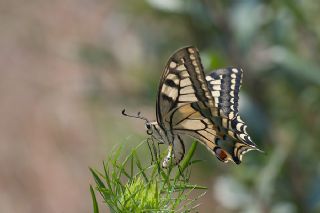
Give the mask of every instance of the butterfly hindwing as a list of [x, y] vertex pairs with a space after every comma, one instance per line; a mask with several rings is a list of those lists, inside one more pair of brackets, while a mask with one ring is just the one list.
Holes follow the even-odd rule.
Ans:
[[[206, 117], [204, 112], [198, 109], [200, 103], [192, 103], [184, 105], [178, 108], [173, 111], [170, 117], [172, 125], [172, 130], [177, 134], [181, 134], [188, 135], [196, 139], [203, 144], [206, 148], [212, 152], [222, 161], [230, 161], [228, 160], [234, 161], [232, 152], [228, 152], [220, 148], [217, 142], [222, 140], [222, 136], [219, 130], [219, 126], [215, 124], [213, 120]], [[221, 118], [215, 118], [218, 120]]]
[[227, 129], [227, 132], [230, 137], [236, 141], [234, 147], [234, 156], [239, 158], [241, 162], [242, 155], [247, 151], [257, 149], [247, 132], [247, 126], [244, 121], [240, 118], [239, 114], [239, 93], [242, 81], [243, 72], [242, 69], [234, 68], [227, 68], [223, 69], [219, 69], [212, 72], [206, 76], [208, 82], [208, 86], [211, 91], [212, 95], [215, 100], [216, 108], [217, 106], [222, 118], [222, 123], [223, 127]]
[[242, 76], [243, 74], [242, 69], [232, 68], [228, 68], [224, 69], [219, 69], [212, 72], [206, 76], [207, 83], [213, 97], [215, 101], [215, 105], [219, 110], [221, 116], [227, 118], [231, 119], [238, 114], [238, 109], [239, 93], [242, 81]]

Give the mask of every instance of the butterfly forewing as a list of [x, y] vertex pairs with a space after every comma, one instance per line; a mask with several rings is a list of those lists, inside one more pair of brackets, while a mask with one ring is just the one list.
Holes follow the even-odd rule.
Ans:
[[188, 47], [178, 50], [175, 54], [171, 56], [164, 70], [159, 87], [157, 103], [157, 122], [163, 127], [170, 127], [170, 124], [165, 122], [164, 118], [174, 109], [189, 103], [196, 102], [201, 102], [203, 106], [209, 108], [214, 106], [214, 100], [208, 88], [198, 51], [195, 47]]

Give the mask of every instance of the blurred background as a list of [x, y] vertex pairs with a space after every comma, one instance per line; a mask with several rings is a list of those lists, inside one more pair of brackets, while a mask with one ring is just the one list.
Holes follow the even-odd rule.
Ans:
[[206, 162], [194, 168], [191, 182], [207, 186], [209, 190], [200, 202], [199, 212], [320, 212], [320, 28], [320, 2], [310, 0], [281, 1], [245, 0], [241, 1], [219, 0], [149, 0], [141, 1], [109, 0], [59, 0], [55, 1], [41, 0], [31, 0], [27, 2], [0, 0], [0, 180], [0, 212], [92, 212], [89, 183], [93, 183], [88, 167], [102, 168], [102, 162], [115, 144], [125, 143], [135, 146], [146, 138], [143, 122], [121, 116], [121, 109], [134, 113], [139, 111], [151, 119], [155, 118], [155, 104], [159, 79], [168, 58], [176, 49], [189, 45], [198, 46], [207, 73], [213, 69], [231, 66], [242, 67], [245, 72], [240, 97], [240, 113], [247, 123], [249, 132], [255, 143], [266, 153], [251, 152], [245, 156], [242, 165], [223, 164], [200, 145], [195, 156]]

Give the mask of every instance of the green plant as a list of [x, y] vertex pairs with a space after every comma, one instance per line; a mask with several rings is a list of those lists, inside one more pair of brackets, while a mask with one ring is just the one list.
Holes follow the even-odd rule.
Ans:
[[[95, 190], [99, 192], [105, 202], [108, 206], [111, 212], [189, 212], [193, 210], [197, 207], [196, 200], [205, 193], [198, 193], [195, 197], [191, 198], [190, 193], [196, 190], [203, 190], [207, 188], [189, 183], [191, 171], [191, 165], [198, 162], [191, 160], [197, 145], [195, 141], [191, 146], [183, 161], [177, 166], [170, 166], [166, 169], [162, 168], [160, 158], [156, 158], [151, 165], [146, 165], [146, 159], [142, 162], [139, 158], [138, 150], [145, 142], [132, 149], [130, 154], [122, 158], [120, 154], [124, 151], [122, 147], [118, 148], [103, 164], [103, 172], [90, 168], [96, 184]], [[90, 187], [93, 203], [94, 212], [99, 213], [98, 205], [93, 187]]]

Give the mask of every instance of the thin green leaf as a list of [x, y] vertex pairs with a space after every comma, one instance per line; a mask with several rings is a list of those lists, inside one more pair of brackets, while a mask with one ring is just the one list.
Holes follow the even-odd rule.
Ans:
[[96, 172], [97, 171], [95, 171], [91, 168], [89, 168], [93, 176], [95, 181], [97, 184], [99, 188], [106, 188], [104, 184], [101, 180]]
[[131, 166], [130, 171], [130, 175], [132, 179], [133, 176], [133, 171], [134, 173], [133, 164], [134, 160], [133, 162], [133, 157], [131, 153], [131, 155], [130, 162], [131, 160], [130, 168]]
[[139, 174], [140, 172], [144, 178], [146, 182], [150, 182], [149, 181], [146, 174], [145, 173], [143, 168], [142, 167], [141, 160], [140, 162], [138, 155], [137, 157], [136, 152], [134, 152], [135, 154], [135, 161], [137, 166], [139, 170]]
[[108, 167], [107, 169], [108, 162], [106, 165], [105, 162], [103, 162], [103, 166], [105, 175], [105, 179], [107, 184], [110, 191], [113, 192], [112, 186], [111, 185], [111, 181], [109, 176]]
[[93, 205], [93, 207], [94, 213], [99, 213], [99, 209], [96, 198], [94, 191], [92, 186], [90, 184], [90, 189]]
[[179, 178], [186, 168], [188, 167], [192, 157], [196, 149], [198, 142], [193, 142], [190, 148], [189, 149], [188, 153], [187, 153], [181, 163], [180, 162], [181, 174], [180, 172], [176, 174], [175, 179], [175, 180], [179, 179]]

